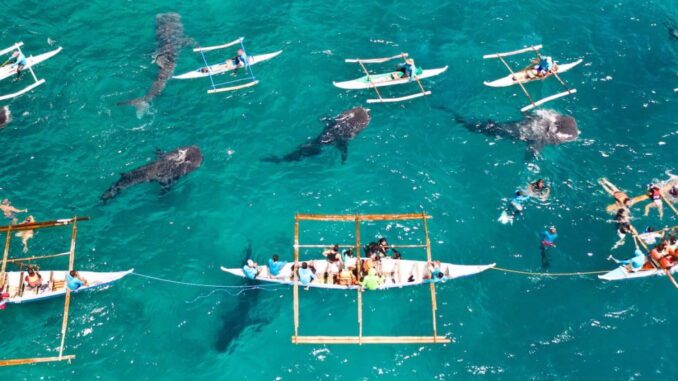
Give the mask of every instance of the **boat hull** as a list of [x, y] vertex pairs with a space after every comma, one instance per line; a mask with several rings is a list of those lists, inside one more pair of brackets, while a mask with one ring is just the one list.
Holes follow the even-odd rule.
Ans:
[[[375, 87], [380, 87], [398, 85], [408, 83], [410, 82], [409, 78], [390, 79], [391, 73], [380, 74], [371, 75], [368, 77], [372, 78], [372, 82], [369, 81], [367, 76], [352, 80], [340, 82], [333, 82], [334, 86], [339, 88], [348, 90], [367, 89]], [[448, 66], [440, 68], [423, 70], [421, 74], [416, 76], [419, 80], [436, 76], [442, 74], [447, 70]]]
[[[430, 279], [424, 279], [424, 275], [428, 273], [427, 261], [395, 260], [388, 259], [389, 263], [388, 274], [379, 289], [385, 289], [419, 285], [429, 283]], [[334, 289], [357, 289], [359, 285], [341, 285], [333, 283], [329, 275], [326, 280], [324, 274], [327, 273], [328, 263], [325, 259], [305, 262], [313, 265], [316, 269], [316, 279], [308, 286], [313, 288]], [[452, 279], [476, 274], [493, 268], [496, 264], [480, 265], [461, 265], [445, 263], [441, 263], [441, 269], [448, 279]], [[287, 263], [281, 271], [278, 277], [271, 277], [266, 266], [260, 266], [261, 272], [256, 279], [263, 282], [290, 285], [294, 284], [291, 271], [292, 263]], [[243, 268], [227, 268], [222, 266], [221, 270], [227, 273], [244, 278]], [[411, 275], [415, 279], [411, 282], [407, 282]], [[386, 263], [382, 261], [382, 267], [385, 271]]]
[[[61, 52], [62, 48], [63, 47], [59, 47], [52, 51], [48, 52], [35, 56], [31, 56], [26, 58], [28, 64], [21, 70], [28, 70], [28, 68], [38, 64], [52, 57]], [[3, 80], [12, 76], [16, 75], [16, 68], [11, 68], [12, 65], [8, 65], [0, 68], [0, 80]]]
[[[484, 85], [491, 87], [507, 87], [512, 86], [518, 84], [518, 81], [514, 80], [514, 78], [519, 78], [521, 83], [526, 83], [539, 80], [542, 80], [550, 77], [551, 76], [528, 78], [527, 75], [527, 70], [523, 70], [514, 74], [510, 74], [497, 80], [484, 82]], [[583, 62], [584, 60], [580, 59], [574, 62], [565, 64], [559, 64], [557, 74], [561, 74], [566, 72]]]
[[[643, 278], [653, 276], [659, 276], [666, 275], [665, 270], [661, 269], [655, 269], [643, 270], [636, 272], [629, 272], [624, 265], [619, 267], [609, 272], [598, 276], [600, 279], [610, 281], [622, 280], [639, 278]], [[678, 265], [673, 265], [670, 271], [672, 273], [678, 273]]]
[[[25, 284], [23, 292], [20, 291], [21, 285], [26, 274], [25, 272], [8, 272], [6, 284], [2, 292], [8, 292], [10, 295], [6, 302], [16, 304], [40, 301], [65, 295], [66, 291], [65, 283], [56, 289], [53, 289], [54, 282], [61, 284], [65, 279], [67, 271], [39, 271], [43, 278], [43, 284], [48, 287], [32, 289], [28, 288]], [[99, 272], [79, 271], [80, 276], [89, 282], [89, 286], [84, 286], [72, 292], [79, 292], [93, 290], [113, 283], [133, 272], [133, 268], [129, 270], [117, 272]]]
[[[179, 75], [171, 77], [177, 79], [191, 79], [207, 77], [211, 75], [216, 75], [225, 73], [233, 70], [237, 68], [229, 59], [226, 63], [212, 65], [207, 67], [202, 67], [192, 71]], [[251, 66], [274, 58], [282, 53], [282, 49], [276, 52], [260, 55], [255, 55], [250, 57], [249, 64]]]

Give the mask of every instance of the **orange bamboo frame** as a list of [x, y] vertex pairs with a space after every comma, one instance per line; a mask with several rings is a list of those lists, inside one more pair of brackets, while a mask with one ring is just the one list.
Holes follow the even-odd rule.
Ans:
[[[429, 344], [450, 343], [451, 340], [443, 336], [438, 336], [436, 317], [437, 306], [435, 284], [430, 282], [433, 332], [432, 336], [363, 336], [363, 324], [362, 292], [359, 288], [357, 292], [357, 314], [358, 336], [299, 336], [299, 302], [298, 279], [295, 271], [293, 275], [294, 282], [293, 293], [294, 325], [294, 334], [290, 340], [295, 344], [355, 344], [359, 345], [366, 344]], [[299, 248], [320, 248], [329, 246], [320, 244], [301, 245], [299, 239], [299, 226], [301, 221], [355, 222], [356, 245], [340, 245], [340, 247], [355, 247], [356, 261], [360, 264], [361, 244], [361, 222], [370, 221], [417, 220], [423, 221], [425, 240], [425, 245], [392, 245], [396, 247], [425, 248], [428, 263], [432, 261], [431, 250], [427, 221], [431, 217], [423, 213], [393, 214], [356, 215], [310, 214], [299, 214], [295, 215], [294, 236], [294, 269], [299, 267]], [[356, 266], [359, 280], [362, 266]]]

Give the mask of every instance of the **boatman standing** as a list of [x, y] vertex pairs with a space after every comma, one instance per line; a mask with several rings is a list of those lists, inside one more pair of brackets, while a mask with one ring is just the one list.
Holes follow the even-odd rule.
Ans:
[[22, 53], [18, 50], [17, 50], [13, 52], [11, 56], [2, 66], [6, 66], [8, 64], [12, 64], [11, 68], [16, 68], [17, 70], [17, 77], [18, 77], [25, 66], [27, 66], [27, 62], [26, 58], [23, 53]]
[[540, 58], [536, 60], [537, 64], [534, 68], [536, 72], [537, 77], [543, 77], [556, 71], [557, 68], [551, 56], [546, 56]]

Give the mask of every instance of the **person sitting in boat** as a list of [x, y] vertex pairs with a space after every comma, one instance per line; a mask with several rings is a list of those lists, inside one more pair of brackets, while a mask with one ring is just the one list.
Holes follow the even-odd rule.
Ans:
[[9, 293], [3, 292], [1, 293], [0, 294], [0, 310], [4, 310], [6, 307], [7, 299], [9, 299]]
[[441, 268], [441, 261], [434, 261], [428, 263], [429, 274], [425, 274], [423, 277], [424, 280], [435, 283], [444, 282], [448, 279], [445, 275]]
[[380, 259], [380, 266], [381, 274], [384, 279], [391, 279], [395, 284], [395, 277], [394, 277], [396, 269], [396, 261], [393, 257], [386, 256]]
[[414, 59], [408, 58], [402, 63], [397, 66], [397, 72], [393, 74], [393, 79], [408, 78], [410, 82], [415, 79], [417, 68], [416, 68]]
[[281, 261], [279, 260], [279, 256], [276, 254], [269, 259], [267, 265], [268, 263], [269, 273], [271, 278], [277, 277], [281, 274], [280, 273], [284, 267], [287, 263], [286, 261]]
[[647, 261], [646, 255], [636, 246], [633, 257], [629, 259], [623, 260], [618, 260], [610, 255], [608, 258], [609, 260], [613, 260], [617, 263], [626, 267], [629, 272], [636, 272], [641, 270]]
[[653, 201], [646, 206], [644, 211], [644, 215], [648, 217], [650, 208], [657, 207], [660, 219], [664, 218], [663, 217], [663, 204], [661, 190], [659, 187], [653, 184], [650, 184], [647, 194], [647, 196]]
[[533, 68], [537, 77], [544, 77], [557, 71], [557, 66], [553, 60], [551, 56], [544, 56], [546, 57], [541, 57], [532, 62], [538, 63]]
[[378, 241], [378, 246], [376, 247], [377, 253], [378, 255], [382, 257], [386, 256], [389, 249], [389, 246], [386, 239], [386, 238], [381, 237]]
[[544, 201], [549, 197], [550, 193], [550, 188], [545, 184], [544, 180], [540, 178], [535, 182], [531, 183], [529, 186], [529, 192], [531, 193], [543, 201]]
[[11, 64], [11, 67], [17, 69], [17, 76], [19, 76], [21, 72], [27, 65], [27, 61], [25, 55], [18, 50], [17, 50], [12, 53], [11, 57], [1, 66], [6, 66], [7, 64]]
[[655, 231], [653, 227], [650, 226], [646, 228], [645, 232], [641, 233], [638, 237], [647, 245], [656, 245], [659, 240], [663, 239], [665, 232], [664, 230], [660, 230], [659, 232]]
[[88, 286], [89, 284], [85, 279], [80, 276], [78, 272], [71, 270], [66, 275], [66, 286], [72, 291], [76, 290], [83, 286]]
[[362, 286], [362, 290], [366, 289], [370, 290], [374, 290], [378, 289], [381, 284], [383, 283], [383, 279], [377, 275], [377, 272], [375, 268], [371, 268], [360, 284]]
[[630, 208], [633, 204], [632, 200], [628, 196], [626, 193], [620, 190], [613, 184], [609, 182], [606, 178], [599, 179], [599, 183], [607, 193], [614, 197], [616, 204], [618, 208]]
[[24, 213], [29, 211], [26, 209], [18, 209], [11, 205], [10, 201], [7, 199], [3, 199], [1, 204], [0, 205], [0, 209], [3, 213], [6, 218], [13, 218], [15, 217], [15, 213]]
[[336, 277], [336, 283], [340, 285], [350, 286], [351, 285], [355, 285], [357, 282], [355, 277], [352, 271], [345, 267], [341, 271]]
[[248, 259], [246, 262], [245, 266], [243, 268], [243, 272], [246, 278], [252, 280], [256, 279], [256, 277], [260, 274], [261, 270], [256, 262], [255, 263], [252, 259]]
[[348, 249], [343, 252], [342, 256], [342, 260], [344, 267], [350, 269], [348, 270], [352, 270], [356, 268], [356, 260], [357, 260], [353, 255], [352, 249]]
[[28, 275], [25, 276], [24, 281], [25, 281], [29, 288], [33, 288], [34, 289], [41, 286], [42, 284], [42, 276], [36, 271], [31, 267], [29, 267], [28, 270]]
[[238, 68], [245, 67], [249, 66], [249, 59], [247, 55], [244, 50], [244, 49], [241, 48], [237, 50], [236, 56], [230, 59], [232, 64], [237, 68], [234, 70], [234, 74], [237, 69]]
[[668, 249], [668, 245], [664, 242], [662, 242], [651, 250], [650, 253], [651, 258], [655, 260], [659, 264], [662, 269], [669, 269], [673, 266], [674, 262], [674, 258], [672, 254]]
[[311, 269], [307, 262], [303, 262], [300, 267], [297, 271], [298, 276], [298, 280], [301, 285], [308, 287], [316, 278], [312, 268]]

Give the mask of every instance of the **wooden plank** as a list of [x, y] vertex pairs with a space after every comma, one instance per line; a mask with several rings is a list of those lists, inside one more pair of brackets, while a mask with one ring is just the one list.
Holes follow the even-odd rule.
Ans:
[[229, 47], [242, 42], [243, 40], [244, 42], [244, 37], [240, 37], [240, 38], [228, 43], [220, 45], [204, 47], [194, 48], [193, 51], [196, 52], [204, 52], [221, 49]]
[[223, 92], [232, 91], [245, 88], [251, 87], [256, 85], [260, 82], [257, 80], [241, 85], [233, 86], [229, 87], [219, 88], [212, 89], [207, 91], [208, 94], [218, 93]]
[[297, 271], [299, 264], [299, 226], [300, 220], [298, 214], [295, 218], [294, 235], [294, 257], [293, 280], [293, 302], [294, 324], [294, 333], [295, 337], [298, 336], [299, 318], [299, 306], [298, 302], [299, 294], [298, 296], [299, 291]]
[[0, 232], [6, 232], [9, 228], [13, 231], [31, 230], [54, 227], [63, 226], [73, 223], [75, 221], [85, 221], [90, 220], [90, 217], [76, 217], [73, 219], [63, 219], [48, 221], [31, 223], [31, 224], [10, 225], [4, 226], [0, 226]]
[[[361, 278], [360, 276], [362, 271], [362, 263], [360, 260], [361, 245], [360, 236], [360, 221], [357, 217], [355, 220], [356, 236], [356, 259], [357, 281], [359, 282]], [[358, 287], [357, 291], [358, 317], [358, 326], [359, 332], [358, 339], [362, 338], [363, 329], [362, 310], [362, 289]], [[362, 342], [359, 340], [359, 345]]]
[[523, 53], [531, 51], [537, 51], [543, 48], [542, 44], [538, 45], [531, 46], [521, 49], [509, 52], [484, 55], [483, 57], [484, 59], [493, 58], [500, 58]]
[[13, 366], [30, 364], [50, 362], [65, 361], [69, 361], [75, 359], [75, 355], [62, 355], [64, 356], [30, 358], [20, 359], [0, 360], [0, 367], [5, 366]]
[[538, 101], [534, 102], [530, 105], [526, 106], [521, 109], [521, 112], [525, 112], [530, 110], [543, 104], [561, 97], [568, 95], [573, 94], [577, 92], [575, 88], [570, 90], [566, 91], [546, 97]]
[[292, 343], [297, 344], [443, 344], [452, 342], [449, 338], [445, 337], [421, 336], [364, 336], [360, 337], [356, 336], [297, 336], [292, 338]]
[[[321, 214], [298, 214], [297, 217], [299, 220], [320, 221], [353, 221], [357, 218], [361, 221], [374, 221], [397, 220], [418, 220], [422, 218], [421, 213], [406, 213], [404, 214], [380, 214], [358, 215], [343, 215]], [[426, 218], [430, 219], [431, 217], [427, 215]]]
[[371, 104], [376, 103], [390, 103], [399, 102], [420, 97], [426, 96], [431, 94], [431, 91], [425, 91], [421, 93], [412, 94], [407, 96], [390, 98], [370, 99], [367, 100], [367, 103]]
[[381, 63], [398, 58], [403, 57], [408, 57], [408, 53], [402, 53], [397, 55], [389, 57], [382, 58], [366, 59], [345, 59], [345, 62], [350, 63]]

